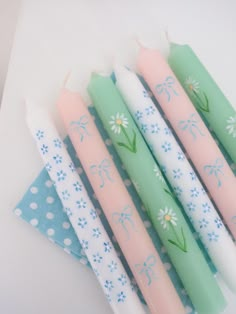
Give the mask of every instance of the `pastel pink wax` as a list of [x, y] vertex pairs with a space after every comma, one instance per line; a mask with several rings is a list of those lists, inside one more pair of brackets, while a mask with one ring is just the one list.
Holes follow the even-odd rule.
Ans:
[[[137, 64], [140, 72], [151, 89], [155, 97], [158, 101], [163, 111], [186, 150], [221, 213], [225, 220], [235, 239], [236, 239], [236, 179], [233, 173], [224, 157], [198, 113], [167, 63], [158, 50], [154, 50], [141, 47], [138, 57]], [[196, 196], [203, 191], [193, 191]]]
[[182, 304], [170, 280], [157, 252], [127, 191], [106, 147], [96, 127], [92, 117], [88, 111], [79, 94], [63, 89], [58, 101], [58, 108], [63, 121], [77, 154], [80, 160], [111, 227], [137, 282], [150, 309], [151, 313], [166, 314], [182, 314], [185, 312]]

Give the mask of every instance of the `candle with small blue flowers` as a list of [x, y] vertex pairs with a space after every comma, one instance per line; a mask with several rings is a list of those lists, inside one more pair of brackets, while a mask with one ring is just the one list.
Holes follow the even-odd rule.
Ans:
[[170, 46], [170, 53], [168, 57], [168, 61], [173, 71], [187, 93], [198, 111], [203, 115], [232, 159], [235, 164], [236, 162], [236, 112], [230, 103], [206, 69], [193, 51], [190, 46], [171, 43]]
[[141, 314], [145, 313], [141, 304], [136, 294], [133, 290], [129, 278], [124, 269], [91, 201], [79, 176], [76, 171], [72, 162], [56, 129], [46, 111], [27, 102], [27, 124], [37, 144], [38, 150], [47, 169], [49, 175], [55, 186], [62, 203], [78, 238], [82, 246], [114, 313], [121, 314], [125, 313], [129, 314], [133, 312]]
[[[158, 162], [165, 170], [165, 175], [174, 190], [175, 194], [182, 204], [195, 229], [199, 234], [201, 240], [205, 246], [211, 259], [229, 287], [236, 292], [236, 268], [229, 268], [229, 265], [236, 265], [236, 247], [218, 214], [196, 174], [175, 138], [167, 124], [162, 117], [154, 103], [136, 74], [128, 70], [124, 67], [116, 66], [115, 70], [116, 80], [116, 85], [121, 93], [131, 113], [141, 131], [143, 123], [148, 127], [142, 133], [149, 146], [152, 147], [152, 151]], [[166, 153], [163, 149], [163, 145], [166, 141], [170, 144], [171, 150]], [[148, 115], [147, 110], [150, 107], [154, 108], [153, 113]]]
[[[130, 177], [134, 184], [139, 195], [145, 206], [155, 228], [166, 248], [179, 276], [195, 307], [199, 314], [219, 314], [225, 307], [225, 300], [192, 234], [179, 206], [177, 205], [175, 197], [171, 192], [160, 170], [150, 152], [143, 138], [131, 116], [120, 94], [111, 79], [97, 74], [93, 74], [88, 87], [88, 90], [94, 105]], [[148, 115], [153, 114], [154, 108], [150, 105], [146, 110]], [[168, 142], [163, 144], [163, 150], [168, 151], [170, 147]], [[147, 126], [144, 123], [142, 127], [144, 130]]]

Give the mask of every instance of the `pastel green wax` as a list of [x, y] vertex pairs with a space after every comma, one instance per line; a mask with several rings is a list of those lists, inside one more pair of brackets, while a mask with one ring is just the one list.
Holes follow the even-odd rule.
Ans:
[[225, 307], [225, 300], [193, 236], [183, 215], [165, 181], [141, 134], [128, 111], [122, 98], [111, 79], [97, 74], [93, 74], [88, 87], [88, 91], [95, 107], [133, 183], [148, 212], [149, 216], [167, 251], [177, 272], [181, 279], [186, 290], [199, 314], [215, 314], [220, 313]]
[[190, 47], [187, 45], [180, 45], [172, 43], [170, 47], [170, 53], [168, 59], [168, 61], [173, 71], [189, 96], [197, 110], [203, 115], [233, 161], [236, 164], [236, 112], [216, 83]]

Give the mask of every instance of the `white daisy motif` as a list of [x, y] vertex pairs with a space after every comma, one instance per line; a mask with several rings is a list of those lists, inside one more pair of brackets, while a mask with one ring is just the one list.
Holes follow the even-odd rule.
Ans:
[[164, 208], [166, 209], [160, 209], [157, 219], [161, 222], [161, 226], [162, 225], [164, 229], [168, 229], [169, 228], [169, 224], [171, 224], [175, 226], [178, 224], [176, 223], [178, 219], [176, 216], [176, 215], [173, 210], [166, 207]]
[[161, 172], [156, 164], [155, 164], [153, 168], [153, 170], [157, 178], [162, 182], [164, 182], [164, 179]]
[[111, 121], [110, 119], [109, 123], [111, 126], [111, 130], [116, 134], [120, 134], [121, 128], [121, 126], [125, 128], [127, 128], [128, 124], [128, 120], [124, 115], [124, 114], [117, 113], [115, 116], [111, 116]]
[[186, 86], [189, 90], [189, 91], [193, 92], [192, 91], [196, 93], [198, 93], [199, 89], [199, 82], [198, 82], [191, 77], [189, 77], [185, 80], [185, 84]]
[[228, 126], [227, 124], [226, 129], [230, 135], [232, 135], [235, 139], [236, 137], [236, 114], [233, 118], [232, 116], [228, 118], [227, 122]]

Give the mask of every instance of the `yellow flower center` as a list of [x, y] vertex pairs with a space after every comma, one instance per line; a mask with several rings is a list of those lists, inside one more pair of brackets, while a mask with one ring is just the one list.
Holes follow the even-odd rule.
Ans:
[[118, 118], [117, 120], [116, 118], [116, 124], [118, 125], [122, 125], [122, 120]]
[[189, 89], [191, 90], [195, 89], [194, 88], [193, 84], [189, 84]]
[[168, 215], [164, 215], [166, 216], [164, 217], [166, 221], [170, 221], [171, 220], [171, 216], [167, 214]]

